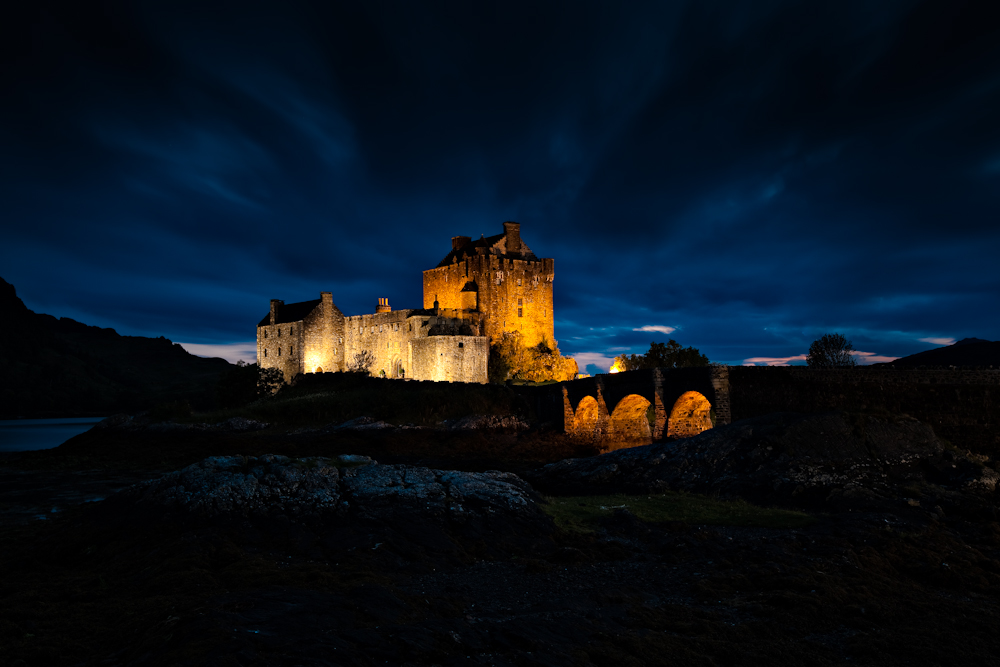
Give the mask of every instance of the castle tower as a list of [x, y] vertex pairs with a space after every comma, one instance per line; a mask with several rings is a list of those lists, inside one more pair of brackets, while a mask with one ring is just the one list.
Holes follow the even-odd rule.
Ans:
[[503, 233], [473, 241], [467, 236], [453, 236], [451, 252], [434, 268], [423, 272], [424, 309], [438, 308], [449, 311], [454, 310], [469, 320], [482, 320], [484, 334], [494, 341], [506, 331], [519, 332], [527, 346], [534, 346], [544, 341], [551, 345], [555, 344], [552, 291], [554, 275], [554, 259], [536, 257], [520, 236], [520, 223], [509, 221], [503, 224]]

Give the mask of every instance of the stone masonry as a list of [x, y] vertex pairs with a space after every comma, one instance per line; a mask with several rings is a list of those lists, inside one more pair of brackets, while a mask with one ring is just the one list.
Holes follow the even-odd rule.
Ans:
[[331, 292], [321, 292], [321, 299], [290, 304], [272, 299], [270, 311], [257, 326], [258, 363], [263, 367], [280, 368], [288, 381], [299, 373], [334, 372], [348, 370], [357, 354], [367, 350], [375, 360], [370, 372], [377, 376], [453, 382], [486, 382], [490, 342], [508, 331], [521, 332], [525, 345], [555, 344], [552, 305], [553, 259], [538, 259], [520, 237], [520, 224], [506, 221], [503, 234], [474, 241], [469, 237], [453, 237], [451, 252], [435, 268], [424, 272], [423, 285], [424, 308], [393, 311], [386, 297], [378, 300], [375, 313], [346, 317], [333, 303]]
[[423, 292], [424, 308], [431, 308], [435, 302], [465, 319], [483, 319], [484, 335], [492, 341], [508, 331], [521, 333], [526, 346], [534, 346], [542, 342], [554, 345], [553, 291], [554, 259], [538, 259], [520, 237], [520, 224], [506, 221], [503, 234], [474, 241], [469, 237], [461, 236], [452, 238], [452, 251], [433, 269], [423, 272]]

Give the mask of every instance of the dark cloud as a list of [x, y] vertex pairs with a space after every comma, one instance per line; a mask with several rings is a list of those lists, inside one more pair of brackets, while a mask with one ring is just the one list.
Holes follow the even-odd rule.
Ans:
[[[564, 352], [603, 358], [672, 337], [721, 361], [795, 357], [824, 331], [843, 331], [863, 350], [894, 357], [933, 346], [920, 338], [1000, 338], [995, 259], [1000, 241], [1000, 24], [985, 2], [681, 2], [613, 7], [605, 3], [476, 3], [28, 2], [0, 26], [5, 103], [0, 110], [0, 194], [5, 205], [0, 275], [14, 283], [30, 307], [134, 333], [208, 344], [246, 342], [270, 298], [308, 299], [329, 288], [345, 313], [368, 312], [381, 295], [398, 307], [421, 305], [420, 274], [447, 254], [451, 235], [494, 234], [506, 218], [522, 222], [524, 238], [539, 255], [557, 258], [556, 332]], [[675, 331], [635, 331], [653, 325]]]

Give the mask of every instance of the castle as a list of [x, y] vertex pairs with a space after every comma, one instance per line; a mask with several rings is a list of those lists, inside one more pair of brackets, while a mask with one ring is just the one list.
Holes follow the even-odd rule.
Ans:
[[331, 292], [321, 292], [321, 299], [289, 304], [272, 299], [270, 311], [257, 325], [257, 356], [260, 367], [281, 369], [287, 381], [299, 373], [347, 371], [360, 353], [369, 352], [373, 361], [370, 372], [378, 376], [438, 381], [486, 383], [490, 343], [507, 332], [519, 332], [526, 347], [546, 343], [554, 346], [553, 291], [554, 259], [539, 259], [521, 239], [519, 223], [505, 221], [503, 234], [474, 240], [466, 236], [452, 237], [452, 249], [436, 267], [423, 272], [423, 309], [392, 310], [387, 298], [379, 298], [375, 313], [347, 317], [334, 305]]

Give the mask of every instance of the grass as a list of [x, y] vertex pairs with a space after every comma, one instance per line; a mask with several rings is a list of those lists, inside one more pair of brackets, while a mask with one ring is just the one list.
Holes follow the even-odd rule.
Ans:
[[702, 495], [670, 492], [652, 495], [616, 495], [547, 497], [542, 509], [553, 518], [557, 526], [567, 531], [588, 533], [593, 532], [611, 517], [616, 509], [626, 509], [642, 521], [650, 523], [661, 523], [681, 521], [692, 524], [776, 528], [797, 528], [807, 526], [816, 520], [804, 512], [759, 507], [742, 500], [721, 500]]

